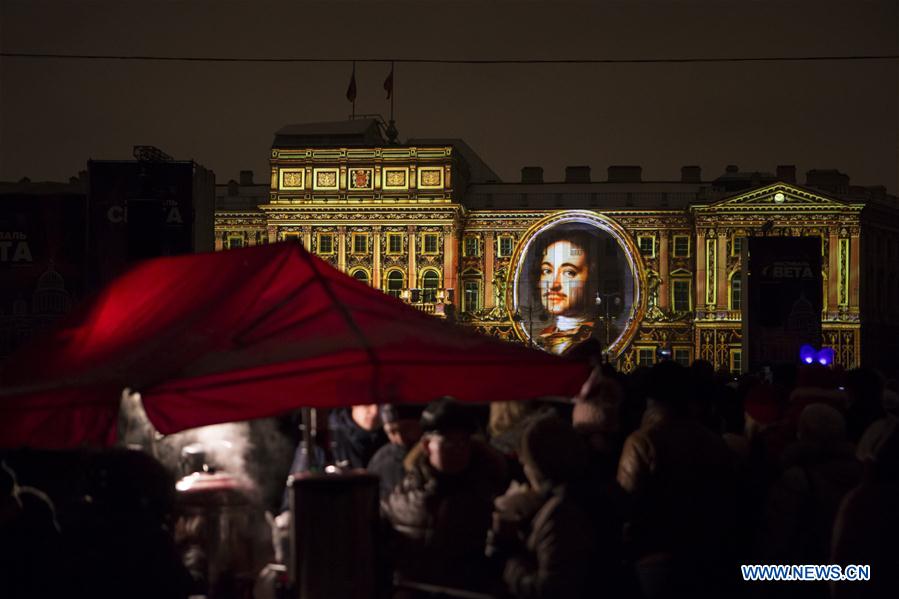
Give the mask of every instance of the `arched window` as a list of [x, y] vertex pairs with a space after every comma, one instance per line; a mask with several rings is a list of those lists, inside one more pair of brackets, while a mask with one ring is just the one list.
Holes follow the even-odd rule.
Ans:
[[435, 303], [437, 298], [436, 297], [438, 287], [439, 289], [440, 279], [438, 272], [431, 270], [426, 270], [422, 275], [421, 283], [422, 289], [422, 301], [425, 303]]
[[367, 285], [370, 283], [368, 272], [362, 268], [358, 268], [352, 272], [351, 276], [357, 280]]
[[404, 276], [402, 272], [398, 270], [392, 270], [387, 274], [386, 285], [386, 294], [399, 298], [404, 287]]

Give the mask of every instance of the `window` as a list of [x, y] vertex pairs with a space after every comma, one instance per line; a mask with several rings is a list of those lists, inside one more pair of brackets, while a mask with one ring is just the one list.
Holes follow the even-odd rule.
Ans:
[[731, 245], [731, 250], [732, 248], [731, 255], [734, 256], [740, 256], [742, 252], [742, 245], [743, 237], [733, 237]]
[[300, 242], [300, 237], [299, 233], [293, 232], [287, 232], [283, 234], [284, 241], [292, 241], [296, 243]]
[[690, 257], [690, 238], [685, 235], [675, 235], [673, 239], [673, 256], [679, 258]]
[[503, 235], [498, 238], [498, 257], [507, 257], [511, 256], [513, 248], [513, 239], [511, 236]]
[[240, 236], [233, 235], [228, 237], [227, 242], [227, 249], [235, 249], [243, 247], [243, 238]]
[[364, 268], [358, 268], [352, 272], [351, 275], [356, 280], [368, 285], [370, 281], [368, 273]]
[[650, 367], [654, 364], [655, 360], [655, 350], [651, 348], [637, 348], [638, 358], [638, 366], [643, 367]]
[[404, 287], [404, 276], [402, 272], [398, 270], [392, 270], [387, 275], [386, 283], [387, 281], [386, 290], [387, 294], [397, 298], [400, 297]]
[[643, 256], [653, 258], [651, 257], [655, 257], [655, 238], [652, 236], [638, 236], [638, 243], [640, 252]]
[[438, 254], [438, 233], [424, 233], [423, 235], [422, 252], [425, 254]]
[[403, 249], [403, 240], [402, 233], [387, 233], [387, 254], [398, 254], [402, 253]]
[[472, 235], [468, 235], [464, 239], [463, 255], [467, 257], [475, 256], [479, 256], [479, 241], [477, 237]]
[[480, 289], [480, 282], [476, 280], [467, 280], [463, 282], [463, 303], [462, 310], [466, 312], [475, 312], [479, 309]]
[[437, 299], [437, 290], [439, 287], [440, 278], [438, 273], [433, 270], [428, 270], [423, 273], [421, 285], [422, 289], [422, 301], [425, 303], [435, 303]]
[[742, 373], [742, 350], [738, 349], [730, 349], [730, 369], [731, 373], [737, 374]]
[[672, 309], [677, 313], [690, 312], [691, 281], [688, 279], [672, 279]]
[[690, 366], [691, 351], [690, 348], [673, 348], [673, 358], [674, 362], [686, 367]]
[[730, 287], [730, 308], [733, 310], [742, 310], [742, 281], [740, 272], [736, 272], [731, 276]]
[[318, 254], [334, 254], [334, 234], [320, 233], [318, 236]]
[[368, 244], [369, 238], [367, 233], [352, 233], [352, 246], [354, 254], [368, 254]]

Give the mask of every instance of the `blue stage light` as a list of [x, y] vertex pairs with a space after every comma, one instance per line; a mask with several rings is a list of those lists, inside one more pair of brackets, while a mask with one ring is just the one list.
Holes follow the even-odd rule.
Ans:
[[817, 352], [813, 346], [807, 344], [800, 347], [800, 359], [803, 363], [810, 364], [815, 361], [816, 356]]
[[832, 365], [834, 361], [835, 353], [833, 347], [825, 347], [820, 350], [817, 354], [817, 360], [821, 365], [828, 366]]

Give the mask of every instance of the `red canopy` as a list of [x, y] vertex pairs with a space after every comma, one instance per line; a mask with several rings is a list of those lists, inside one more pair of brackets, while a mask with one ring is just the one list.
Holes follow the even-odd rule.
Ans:
[[574, 395], [588, 374], [588, 366], [475, 333], [423, 313], [341, 273], [292, 242], [220, 252], [150, 260], [135, 267], [70, 316], [52, 332], [6, 360], [0, 372], [0, 445], [57, 448], [110, 443], [114, 438], [121, 391], [127, 387], [140, 392], [150, 421], [165, 435], [198, 426], [270, 416], [299, 407], [332, 407], [374, 402], [424, 402], [441, 395], [452, 395], [464, 401], [518, 400], [545, 395]]

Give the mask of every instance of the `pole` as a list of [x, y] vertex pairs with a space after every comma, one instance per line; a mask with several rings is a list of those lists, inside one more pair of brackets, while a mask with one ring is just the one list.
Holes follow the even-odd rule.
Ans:
[[391, 60], [391, 90], [390, 97], [391, 101], [390, 112], [390, 121], [394, 123], [394, 114], [396, 90], [395, 63]]

